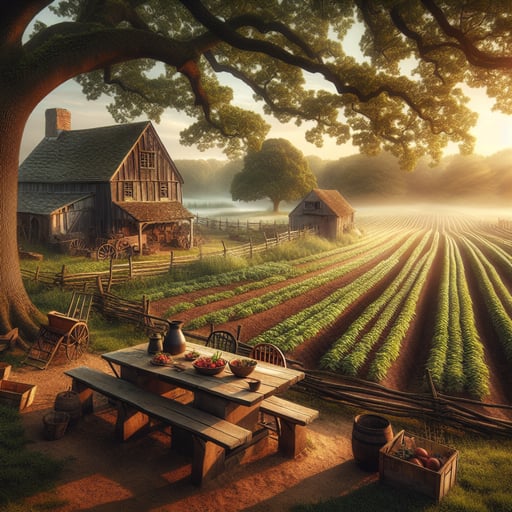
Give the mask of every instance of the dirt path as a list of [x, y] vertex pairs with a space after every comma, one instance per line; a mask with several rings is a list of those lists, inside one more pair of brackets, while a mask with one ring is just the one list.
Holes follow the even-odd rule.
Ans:
[[[256, 512], [287, 511], [293, 504], [310, 503], [345, 494], [352, 489], [376, 480], [376, 475], [362, 471], [354, 462], [351, 449], [352, 415], [335, 406], [322, 407], [320, 418], [310, 426], [307, 450], [295, 460], [285, 459], [276, 452], [276, 442], [271, 440], [269, 456], [234, 467], [199, 490], [189, 482], [190, 460], [169, 450], [168, 435], [156, 433], [123, 443], [116, 442], [113, 435], [114, 414], [106, 402], [98, 402], [99, 414], [84, 417], [60, 439], [51, 441], [45, 440], [42, 419], [44, 413], [52, 410], [56, 394], [69, 389], [70, 381], [62, 372], [75, 364], [59, 361], [44, 371], [28, 368], [22, 368], [11, 373], [11, 380], [37, 384], [35, 402], [22, 415], [31, 449], [65, 460], [65, 471], [55, 490], [39, 494], [28, 501], [32, 504], [52, 503], [52, 510], [59, 512], [91, 511], [100, 512], [143, 512], [148, 511], [171, 512], [233, 512], [237, 511]], [[87, 354], [80, 360], [81, 364], [109, 371], [108, 365], [98, 356]]]

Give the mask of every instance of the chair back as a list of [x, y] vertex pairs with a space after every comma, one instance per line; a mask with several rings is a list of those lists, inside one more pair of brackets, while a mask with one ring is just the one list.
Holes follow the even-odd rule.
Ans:
[[284, 353], [276, 346], [272, 344], [268, 343], [261, 343], [254, 346], [251, 351], [250, 357], [257, 360], [273, 364], [278, 366], [287, 367], [286, 359]]
[[235, 353], [237, 353], [238, 343], [234, 336], [228, 331], [217, 330], [211, 332], [206, 342], [206, 346], [214, 348], [220, 350]]

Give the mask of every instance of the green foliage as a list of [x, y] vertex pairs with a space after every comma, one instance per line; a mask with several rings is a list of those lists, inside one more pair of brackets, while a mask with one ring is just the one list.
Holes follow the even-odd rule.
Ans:
[[278, 211], [280, 202], [284, 200], [290, 201], [299, 199], [316, 187], [316, 179], [310, 169], [307, 161], [301, 152], [285, 139], [268, 139], [263, 144], [260, 151], [249, 152], [244, 160], [244, 167], [240, 173], [235, 174], [231, 186], [231, 193], [233, 200], [252, 201], [265, 198], [269, 198], [273, 202], [274, 211]]
[[62, 463], [51, 459], [40, 453], [26, 450], [26, 441], [19, 412], [15, 409], [0, 405], [0, 506], [7, 503], [49, 488], [62, 471]]

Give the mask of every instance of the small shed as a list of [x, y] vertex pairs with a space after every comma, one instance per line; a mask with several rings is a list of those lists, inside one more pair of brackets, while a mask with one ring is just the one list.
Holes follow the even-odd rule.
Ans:
[[334, 240], [338, 238], [344, 233], [353, 229], [355, 211], [342, 195], [336, 190], [313, 189], [310, 193], [309, 192], [289, 214], [289, 219], [291, 230], [307, 229], [315, 229], [320, 236]]

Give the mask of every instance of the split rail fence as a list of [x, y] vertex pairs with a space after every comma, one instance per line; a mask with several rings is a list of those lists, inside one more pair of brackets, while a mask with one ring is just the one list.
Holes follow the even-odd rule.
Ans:
[[266, 251], [282, 243], [302, 238], [315, 232], [312, 230], [289, 230], [285, 232], [277, 233], [272, 237], [265, 237], [264, 243], [256, 244], [249, 242], [232, 247], [228, 247], [222, 242], [222, 249], [204, 254], [200, 253], [195, 255], [177, 255], [171, 250], [169, 260], [157, 260], [139, 261], [129, 257], [126, 263], [115, 263], [111, 258], [109, 269], [104, 271], [69, 273], [64, 265], [59, 273], [41, 271], [38, 266], [35, 271], [21, 269], [23, 279], [36, 281], [45, 284], [70, 289], [85, 289], [96, 286], [99, 281], [104, 289], [110, 290], [112, 285], [118, 284], [132, 279], [156, 276], [169, 273], [179, 267], [183, 268], [195, 262], [208, 258], [234, 256], [251, 258], [254, 254]]

